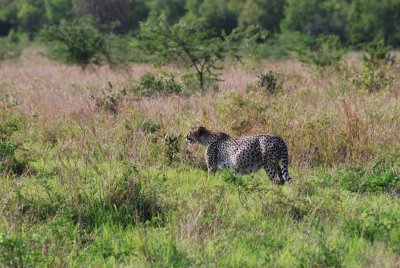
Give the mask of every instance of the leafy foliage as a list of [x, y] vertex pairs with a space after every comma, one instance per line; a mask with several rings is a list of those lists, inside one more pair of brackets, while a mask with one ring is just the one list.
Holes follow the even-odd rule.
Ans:
[[172, 25], [178, 22], [184, 16], [186, 11], [185, 6], [186, 0], [151, 0], [146, 2], [146, 4], [149, 8], [149, 12], [147, 20], [150, 21], [156, 21], [160, 17], [164, 17], [168, 24]]
[[30, 237], [21, 237], [17, 235], [9, 235], [0, 231], [0, 263], [10, 267], [33, 267], [38, 264], [41, 260], [41, 255], [37, 248], [37, 244], [41, 241], [38, 241], [38, 237], [28, 238]]
[[236, 59], [240, 59], [240, 49], [243, 41], [246, 37], [248, 43], [257, 39], [260, 35], [256, 28], [250, 28], [245, 31], [234, 30], [230, 35], [224, 35], [221, 37], [213, 37], [214, 34], [208, 30], [201, 24], [192, 24], [180, 23], [170, 27], [163, 18], [154, 23], [145, 23], [141, 25], [141, 38], [144, 48], [151, 53], [155, 54], [155, 59], [158, 64], [164, 65], [170, 63], [177, 63], [188, 69], [192, 70], [197, 75], [200, 89], [205, 90], [205, 79], [216, 79], [218, 75], [218, 71], [222, 68], [221, 64], [226, 58], [230, 57]]
[[303, 34], [315, 36], [316, 37], [322, 35], [336, 35], [342, 40], [346, 39], [345, 31], [347, 11], [349, 7], [348, 1], [344, 0], [288, 0], [285, 12], [285, 17], [281, 24], [283, 31], [298, 31]]
[[385, 46], [384, 40], [381, 40], [377, 41], [371, 42], [363, 46], [364, 55], [363, 56], [363, 60], [365, 63], [369, 63], [374, 65], [374, 66], [378, 67], [385, 64], [390, 64], [394, 63], [395, 59], [389, 52], [393, 49], [389, 46]]
[[366, 0], [354, 0], [352, 3], [348, 13], [348, 23], [347, 30], [349, 38], [352, 44], [368, 43], [377, 40], [383, 39], [386, 44], [395, 46], [399, 46], [400, 36], [400, 28], [399, 24], [400, 16], [398, 12], [400, 8], [400, 0], [386, 0], [382, 1]]
[[354, 192], [369, 193], [390, 192], [392, 191], [400, 194], [400, 172], [395, 168], [400, 161], [398, 153], [390, 155], [389, 153], [387, 156], [378, 158], [368, 166], [360, 166], [346, 167], [339, 169], [336, 175], [340, 182], [341, 188]]
[[84, 68], [90, 64], [94, 64], [98, 65], [109, 59], [108, 43], [106, 37], [103, 35], [87, 21], [80, 21], [69, 24], [64, 24], [57, 26], [50, 27], [42, 32], [42, 35], [45, 41], [56, 46], [51, 49], [50, 54], [53, 57], [64, 62], [78, 64]]
[[20, 175], [26, 170], [28, 166], [28, 162], [27, 158], [20, 155], [23, 149], [22, 144], [16, 140], [13, 136], [14, 133], [20, 130], [22, 124], [18, 118], [10, 117], [6, 114], [2, 114], [0, 122], [0, 172], [4, 174], [9, 174]]
[[16, 58], [20, 56], [22, 50], [20, 45], [19, 43], [12, 40], [8, 37], [4, 37], [6, 38], [0, 38], [0, 62], [5, 60], [7, 59], [11, 59]]
[[317, 37], [314, 44], [306, 49], [293, 47], [289, 49], [295, 53], [301, 62], [313, 65], [320, 69], [329, 66], [333, 67], [338, 68], [345, 51], [341, 46], [338, 36], [328, 35], [329, 36], [322, 35]]
[[267, 92], [274, 94], [282, 90], [282, 88], [281, 73], [271, 70], [270, 71], [266, 73], [262, 73], [258, 78], [257, 83], [257, 87], [263, 89]]
[[362, 64], [361, 71], [353, 78], [352, 82], [354, 86], [358, 89], [364, 90], [371, 93], [379, 91], [385, 88], [391, 84], [392, 79], [386, 75], [386, 68], [378, 68], [373, 62], [367, 61]]
[[108, 81], [108, 87], [107, 87], [99, 93], [97, 95], [95, 94], [91, 96], [95, 101], [96, 110], [99, 111], [103, 111], [108, 112], [114, 115], [118, 113], [120, 104], [124, 96], [126, 96], [128, 92], [126, 88], [122, 88], [122, 90], [115, 90], [112, 83]]
[[214, 35], [219, 36], [223, 32], [227, 33], [231, 33], [238, 25], [238, 19], [237, 12], [230, 7], [229, 1], [223, 0], [187, 0], [187, 7], [188, 11], [181, 21], [188, 23], [194, 24], [198, 23], [202, 23], [205, 29], [210, 30]]
[[255, 0], [253, 1], [244, 1], [243, 6], [239, 10], [239, 15], [238, 19], [240, 27], [247, 27], [251, 25], [259, 25], [268, 30], [268, 32], [272, 34], [276, 34], [280, 32], [280, 24], [284, 16], [284, 10], [287, 0]]
[[182, 86], [175, 81], [175, 77], [172, 73], [164, 72], [157, 76], [153, 74], [149, 73], [144, 74], [137, 82], [137, 85], [133, 89], [134, 93], [141, 95], [147, 96], [151, 96], [157, 94], [169, 94], [180, 93], [182, 90]]
[[167, 160], [167, 164], [170, 165], [175, 161], [177, 160], [179, 154], [180, 148], [181, 136], [172, 135], [170, 134], [166, 134], [164, 137], [164, 143], [166, 147], [165, 154]]

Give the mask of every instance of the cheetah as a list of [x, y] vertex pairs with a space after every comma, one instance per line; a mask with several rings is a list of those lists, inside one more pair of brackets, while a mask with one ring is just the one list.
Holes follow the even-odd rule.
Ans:
[[[291, 183], [293, 179], [289, 176], [288, 169], [288, 152], [287, 147], [282, 138], [274, 135], [265, 134], [234, 138], [222, 132], [213, 132], [202, 126], [192, 128], [187, 135], [186, 138], [189, 144], [197, 144], [206, 147], [205, 156], [208, 170], [213, 174], [219, 169], [231, 168], [236, 173], [243, 175], [258, 171], [262, 166], [267, 173], [270, 180], [277, 185], [281, 185], [286, 182]], [[279, 164], [280, 160], [282, 163], [282, 169]], [[280, 178], [276, 180], [276, 175]]]

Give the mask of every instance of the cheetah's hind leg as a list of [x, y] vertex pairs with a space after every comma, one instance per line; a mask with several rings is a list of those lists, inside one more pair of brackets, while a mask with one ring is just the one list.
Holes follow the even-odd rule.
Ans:
[[277, 162], [278, 161], [271, 161], [264, 164], [264, 168], [271, 182], [276, 185], [281, 185], [281, 181], [276, 179], [277, 172], [279, 177], [278, 166], [279, 166]]
[[283, 175], [282, 170], [279, 164], [277, 164], [277, 172], [279, 179], [279, 185], [283, 185], [285, 182]]

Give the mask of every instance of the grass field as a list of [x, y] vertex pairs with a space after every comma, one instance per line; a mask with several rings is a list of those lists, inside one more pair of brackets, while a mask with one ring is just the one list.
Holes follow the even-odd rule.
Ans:
[[[222, 72], [219, 91], [138, 97], [130, 93], [136, 82], [147, 71], [158, 72], [150, 66], [137, 64], [121, 71], [102, 66], [94, 70], [83, 70], [78, 67], [57, 64], [43, 59], [36, 50], [27, 49], [19, 61], [3, 63], [0, 67], [0, 155], [0, 266], [25, 267], [47, 266], [54, 267], [109, 267], [116, 266], [149, 267], [400, 267], [400, 92], [399, 67], [393, 66], [387, 70], [385, 79], [373, 75], [361, 77], [359, 54], [349, 54], [346, 68], [317, 73], [293, 60], [248, 62], [243, 65], [232, 64]], [[200, 125], [235, 135], [271, 133], [281, 136], [289, 146], [290, 170], [294, 183], [290, 186], [276, 187], [268, 180], [264, 171], [240, 178], [228, 171], [210, 175], [204, 167], [203, 149], [187, 146], [184, 138], [189, 128]], [[280, 72], [281, 91], [274, 95], [256, 87], [257, 76], [270, 70]], [[368, 92], [359, 85], [380, 84], [377, 92]], [[179, 77], [180, 69], [171, 66], [172, 71]]]

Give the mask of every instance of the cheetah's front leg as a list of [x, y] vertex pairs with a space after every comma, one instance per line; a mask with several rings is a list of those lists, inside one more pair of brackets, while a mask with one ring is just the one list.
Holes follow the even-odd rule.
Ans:
[[207, 165], [208, 171], [214, 174], [217, 170], [217, 150], [216, 146], [213, 146], [213, 143], [206, 148], [205, 157], [205, 158]]

